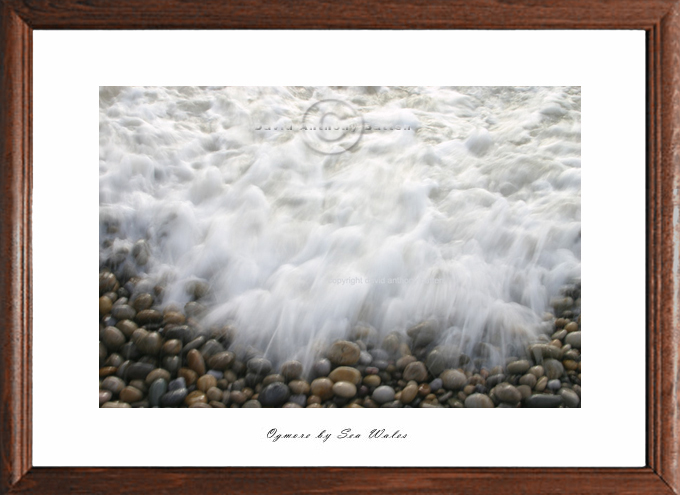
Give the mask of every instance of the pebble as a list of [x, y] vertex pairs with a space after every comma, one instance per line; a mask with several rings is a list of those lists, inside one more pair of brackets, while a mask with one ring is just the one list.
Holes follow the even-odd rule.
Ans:
[[335, 382], [343, 381], [352, 383], [355, 385], [360, 385], [362, 378], [361, 373], [355, 368], [350, 367], [346, 366], [341, 366], [335, 369], [328, 374], [328, 378]]
[[515, 361], [508, 364], [506, 368], [508, 374], [523, 374], [527, 372], [531, 366], [530, 362], [526, 360]]
[[186, 358], [188, 367], [192, 370], [199, 375], [204, 375], [206, 371], [204, 359], [198, 350], [192, 348], [187, 354]]
[[574, 322], [571, 322], [567, 324], [564, 329], [569, 333], [578, 331], [579, 330], [579, 326], [578, 323]]
[[177, 339], [168, 340], [163, 344], [161, 349], [163, 354], [170, 355], [177, 355], [181, 352], [182, 348], [182, 344], [181, 340]]
[[258, 396], [259, 403], [264, 407], [280, 407], [288, 401], [290, 396], [290, 390], [286, 384], [279, 382], [275, 382], [268, 385], [262, 389]]
[[179, 377], [169, 382], [168, 387], [169, 391], [172, 391], [187, 387], [186, 381], [183, 377]]
[[111, 326], [107, 326], [104, 330], [101, 335], [102, 340], [108, 349], [114, 351], [119, 349], [127, 341], [124, 335], [118, 328]]
[[256, 374], [261, 375], [265, 375], [269, 373], [272, 369], [272, 365], [270, 361], [265, 358], [261, 357], [255, 357], [248, 360], [247, 365], [248, 370]]
[[140, 311], [148, 309], [153, 305], [154, 299], [150, 294], [146, 293], [142, 293], [137, 296], [132, 303], [135, 310]]
[[530, 353], [534, 358], [534, 360], [539, 362], [543, 358], [551, 358], [555, 359], [561, 357], [562, 351], [561, 349], [548, 344], [536, 344], [530, 347]]
[[107, 402], [105, 403], [100, 407], [105, 408], [129, 408], [133, 407], [129, 404], [125, 402], [114, 401], [112, 402]]
[[117, 320], [132, 320], [135, 316], [136, 312], [132, 307], [126, 304], [113, 305], [111, 311], [111, 315]]
[[366, 366], [370, 364], [372, 362], [373, 358], [371, 354], [365, 351], [361, 351], [359, 360], [359, 364], [362, 365]]
[[531, 396], [532, 392], [531, 388], [529, 386], [525, 385], [520, 385], [516, 387], [517, 389], [520, 393], [522, 397], [522, 399], [525, 399]]
[[393, 401], [395, 397], [395, 392], [393, 388], [387, 385], [383, 385], [378, 387], [373, 391], [372, 398], [376, 403], [380, 404], [384, 404], [388, 402]]
[[211, 388], [216, 387], [217, 383], [217, 380], [215, 376], [209, 374], [205, 374], [197, 379], [196, 386], [198, 390], [205, 392]]
[[457, 370], [445, 370], [440, 376], [442, 383], [443, 387], [449, 390], [454, 390], [461, 389], [465, 386], [467, 382], [467, 378], [464, 373]]
[[310, 386], [310, 390], [312, 394], [318, 396], [323, 400], [327, 400], [333, 397], [333, 393], [332, 389], [333, 383], [329, 378], [318, 378], [313, 380]]
[[322, 358], [314, 363], [313, 370], [316, 377], [326, 377], [330, 373], [331, 367], [331, 363], [327, 358]]
[[113, 393], [109, 390], [100, 389], [99, 392], [99, 405], [101, 406], [112, 398]]
[[467, 408], [493, 408], [494, 406], [493, 402], [488, 396], [483, 394], [476, 393], [466, 397], [463, 405]]
[[426, 380], [428, 373], [425, 364], [419, 361], [410, 363], [406, 366], [403, 372], [402, 376], [404, 380], [409, 381], [413, 380], [417, 382], [421, 382]]
[[155, 381], [160, 378], [164, 379], [168, 383], [171, 378], [170, 372], [165, 369], [161, 368], [156, 368], [150, 372], [147, 376], [145, 380], [147, 385], [151, 385]]
[[443, 388], [443, 382], [441, 378], [436, 378], [430, 382], [429, 385], [432, 392], [436, 392]]
[[178, 371], [178, 376], [182, 377], [186, 382], [187, 386], [190, 386], [194, 384], [198, 378], [198, 374], [194, 370], [187, 368], [180, 368]]
[[188, 389], [184, 388], [174, 390], [170, 391], [161, 396], [160, 403], [160, 407], [177, 407], [184, 401], [188, 394]]
[[486, 385], [488, 388], [492, 388], [499, 384], [503, 382], [506, 378], [504, 374], [492, 374], [494, 375], [490, 376], [486, 379]]
[[560, 389], [562, 385], [560, 381], [561, 380], [555, 379], [548, 381], [547, 388], [555, 392], [559, 390]]
[[567, 388], [562, 388], [558, 391], [558, 395], [561, 396], [564, 401], [565, 406], [568, 408], [574, 408], [579, 407], [580, 402], [580, 398], [574, 391]]
[[111, 299], [105, 295], [99, 298], [99, 310], [100, 316], [104, 316], [110, 313], [112, 308], [113, 303]]
[[415, 398], [418, 392], [418, 385], [414, 382], [410, 382], [401, 392], [400, 401], [405, 404], [410, 404]]
[[397, 360], [396, 364], [397, 370], [398, 368], [401, 372], [402, 371], [410, 364], [417, 361], [417, 358], [411, 355], [407, 355], [402, 357]]
[[[137, 323], [141, 325], [152, 324], [160, 324], [163, 319], [163, 315], [159, 311], [150, 309], [144, 309], [146, 310], [139, 311], [134, 318]], [[127, 319], [132, 319], [131, 317]]]
[[327, 354], [328, 359], [332, 364], [339, 365], [355, 365], [359, 360], [361, 351], [358, 345], [348, 341], [341, 340], [333, 343]]
[[556, 379], [560, 378], [564, 373], [564, 367], [561, 362], [554, 359], [544, 359], [543, 365], [546, 375], [549, 380]]
[[293, 394], [300, 395], [300, 394], [305, 395], [309, 393], [310, 389], [309, 383], [304, 380], [293, 380], [288, 384], [289, 388]]
[[281, 367], [281, 374], [287, 380], [293, 380], [297, 379], [302, 375], [303, 369], [302, 364], [298, 361], [288, 361], [283, 363]]
[[138, 363], [133, 363], [128, 366], [125, 372], [125, 378], [129, 380], [136, 379], [140, 379], [144, 380], [156, 367], [150, 363], [136, 362]]
[[336, 396], [344, 398], [351, 398], [355, 396], [357, 392], [356, 384], [346, 381], [338, 381], [333, 385], [332, 390]]
[[568, 334], [566, 338], [565, 339], [565, 343], [572, 346], [574, 348], [580, 349], [581, 347], [581, 332], [579, 331], [575, 331], [573, 332]]
[[149, 388], [148, 397], [149, 403], [151, 407], [158, 407], [160, 404], [160, 400], [163, 395], [167, 392], [168, 388], [168, 383], [162, 378], [158, 378], [152, 383]]
[[382, 381], [379, 375], [368, 375], [363, 378], [363, 382], [366, 386], [371, 387], [376, 387], [380, 385]]
[[536, 408], [554, 408], [558, 407], [563, 404], [563, 398], [558, 395], [536, 394], [524, 400], [525, 407]]
[[208, 366], [212, 369], [223, 371], [227, 370], [231, 367], [235, 360], [235, 353], [228, 351], [222, 351], [224, 352], [219, 352], [211, 356], [208, 360]]
[[303, 394], [294, 394], [289, 397], [289, 403], [294, 403], [304, 408], [307, 404], [307, 396]]
[[538, 380], [536, 376], [532, 373], [528, 373], [519, 378], [519, 384], [521, 385], [525, 385], [529, 387], [530, 389], [534, 387], [536, 384]]
[[537, 392], [543, 392], [547, 386], [548, 380], [547, 376], [542, 376], [538, 381], [534, 388]]
[[198, 402], [207, 404], [207, 396], [201, 391], [196, 390], [189, 393], [184, 400], [185, 404], [190, 407], [194, 404]]
[[493, 393], [501, 402], [512, 403], [516, 403], [521, 401], [522, 397], [521, 393], [513, 386], [507, 383], [502, 383], [493, 388]]
[[433, 342], [436, 338], [438, 333], [436, 323], [432, 321], [425, 321], [407, 330], [407, 335], [412, 339], [414, 347], [423, 347]]
[[279, 374], [270, 374], [265, 377], [262, 381], [262, 385], [263, 387], [276, 382], [285, 383], [285, 380], [286, 381], [284, 376]]
[[534, 366], [529, 369], [529, 373], [533, 374], [535, 377], [540, 379], [544, 374], [544, 369], [542, 366], [538, 365]]

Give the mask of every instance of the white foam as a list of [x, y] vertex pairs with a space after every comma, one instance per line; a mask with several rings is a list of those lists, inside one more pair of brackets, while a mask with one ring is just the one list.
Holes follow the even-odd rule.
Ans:
[[[151, 247], [151, 260], [141, 269], [151, 280], [167, 283], [163, 304], [188, 302], [185, 283], [196, 278], [208, 281], [212, 290], [206, 324], [234, 323], [244, 341], [259, 345], [273, 357], [306, 356], [316, 343], [343, 336], [357, 321], [371, 324], [383, 335], [431, 318], [447, 329], [445, 340], [468, 339], [469, 350], [482, 338], [500, 345], [528, 339], [537, 331], [541, 315], [561, 286], [580, 274], [580, 88], [279, 88], [259, 87], [203, 88], [154, 88], [101, 88], [100, 93], [100, 221], [115, 219], [121, 224], [118, 234], [109, 235], [100, 227], [100, 263], [117, 250], [145, 238]], [[355, 148], [337, 155], [322, 155], [308, 146], [299, 128], [305, 111], [313, 102], [333, 98], [352, 105], [368, 125]], [[107, 249], [101, 242], [114, 236], [123, 238]], [[261, 125], [294, 130], [255, 130]]]

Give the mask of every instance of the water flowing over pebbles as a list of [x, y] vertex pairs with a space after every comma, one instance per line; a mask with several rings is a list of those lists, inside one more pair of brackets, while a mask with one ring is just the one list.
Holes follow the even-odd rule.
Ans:
[[322, 156], [307, 147], [299, 133], [255, 132], [258, 119], [286, 126], [313, 101], [302, 101], [289, 88], [101, 88], [100, 97], [100, 233], [99, 355], [100, 407], [315, 407], [448, 407], [581, 407], [580, 228], [580, 91], [575, 88], [379, 88], [370, 93], [360, 88], [316, 89], [315, 98], [326, 96], [352, 100], [369, 123], [398, 121], [411, 127], [411, 132], [366, 132], [353, 152]]

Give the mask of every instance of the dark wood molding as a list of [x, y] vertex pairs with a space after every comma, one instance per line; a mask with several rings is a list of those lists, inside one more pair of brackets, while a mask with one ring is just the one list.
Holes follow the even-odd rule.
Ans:
[[[246, 493], [271, 492], [284, 494], [323, 493], [497, 493], [632, 494], [637, 493], [680, 494], [680, 259], [680, 51], [680, 0], [529, 0], [421, 1], [335, 2], [246, 0], [238, 2], [169, 0], [163, 1], [123, 0], [56, 1], [0, 0], [0, 307], [0, 493]], [[222, 469], [156, 468], [32, 468], [31, 306], [32, 82], [32, 29], [347, 29], [639, 29], [647, 32], [647, 343], [647, 466], [639, 469], [571, 469], [313, 468], [229, 468]]]

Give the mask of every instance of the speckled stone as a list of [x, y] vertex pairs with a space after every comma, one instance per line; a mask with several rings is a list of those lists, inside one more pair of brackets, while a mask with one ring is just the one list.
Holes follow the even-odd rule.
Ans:
[[403, 372], [402, 376], [404, 380], [409, 381], [413, 380], [417, 382], [422, 382], [427, 379], [428, 373], [425, 364], [419, 361], [410, 363], [406, 366]]
[[341, 340], [333, 343], [327, 354], [327, 357], [332, 364], [339, 365], [355, 365], [359, 360], [361, 350], [357, 344], [347, 341]]

